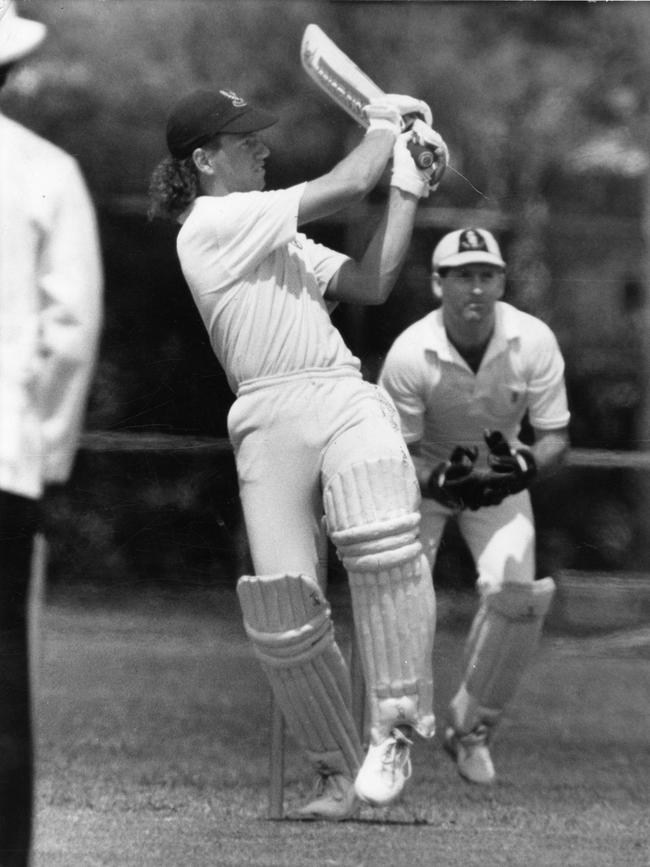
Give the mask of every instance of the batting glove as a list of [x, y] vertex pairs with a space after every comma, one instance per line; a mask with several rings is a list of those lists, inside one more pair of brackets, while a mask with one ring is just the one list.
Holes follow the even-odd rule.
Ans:
[[421, 121], [416, 120], [411, 130], [399, 136], [393, 150], [393, 166], [390, 184], [421, 198], [427, 197], [430, 191], [437, 189], [448, 162], [448, 148], [440, 135]]
[[410, 96], [397, 94], [387, 94], [382, 97], [382, 101], [395, 107], [403, 119], [402, 126], [402, 131], [406, 131], [410, 126], [415, 117], [420, 117], [427, 126], [431, 127], [433, 122], [432, 112], [428, 104], [422, 100], [417, 99]]
[[398, 109], [393, 105], [381, 98], [374, 101], [365, 106], [363, 110], [368, 120], [368, 133], [377, 130], [388, 130], [392, 132], [396, 138], [399, 136], [402, 128], [402, 119]]
[[440, 134], [420, 120], [415, 120], [412, 126], [412, 139], [409, 145], [409, 149], [418, 167], [424, 171], [428, 180], [429, 190], [434, 192], [438, 187], [449, 161], [449, 153], [447, 145]]

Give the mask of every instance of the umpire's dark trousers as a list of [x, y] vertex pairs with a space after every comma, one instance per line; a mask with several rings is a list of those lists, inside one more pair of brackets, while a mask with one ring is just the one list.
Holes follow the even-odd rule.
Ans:
[[29, 864], [32, 828], [33, 794], [33, 754], [28, 639], [28, 620], [27, 607], [33, 543], [38, 521], [38, 502], [0, 490], [0, 867], [25, 867]]

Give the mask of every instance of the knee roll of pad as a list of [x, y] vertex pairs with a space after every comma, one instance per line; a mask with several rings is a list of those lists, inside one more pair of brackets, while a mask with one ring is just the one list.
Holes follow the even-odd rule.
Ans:
[[294, 736], [321, 773], [342, 773], [353, 779], [362, 758], [362, 748], [351, 712], [351, 692], [348, 670], [334, 638], [329, 605], [316, 581], [306, 575], [278, 575], [274, 576], [244, 576], [238, 581], [237, 590], [244, 618], [244, 626], [268, 678], [275, 697]]
[[363, 558], [374, 553], [383, 554], [385, 564], [413, 557], [421, 550], [417, 539], [419, 528], [419, 489], [411, 463], [391, 457], [354, 465], [329, 479], [324, 492], [324, 506], [328, 531], [342, 558]]
[[329, 480], [323, 495], [328, 531], [349, 576], [356, 630], [368, 693], [372, 726], [380, 735], [399, 723], [410, 723], [426, 738], [434, 733], [432, 666], [431, 660], [435, 625], [435, 600], [430, 572], [419, 539], [419, 491], [411, 463], [391, 457], [353, 466]]
[[544, 619], [550, 607], [555, 591], [555, 583], [550, 577], [531, 583], [506, 583], [494, 592], [486, 594], [472, 625], [466, 645], [465, 658], [465, 676], [463, 685], [452, 705], [453, 724], [460, 730], [469, 730], [479, 722], [494, 723], [515, 693], [524, 672], [536, 650]]
[[330, 479], [324, 492], [324, 506], [328, 532], [346, 569], [355, 573], [376, 573], [419, 560], [422, 548], [419, 538], [420, 515], [418, 511], [419, 493], [412, 465], [395, 458], [386, 458], [352, 466]]

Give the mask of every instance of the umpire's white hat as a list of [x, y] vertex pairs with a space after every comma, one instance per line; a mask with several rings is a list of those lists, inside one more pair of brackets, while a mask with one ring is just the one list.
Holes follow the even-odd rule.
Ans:
[[434, 249], [432, 257], [432, 270], [437, 273], [440, 269], [458, 267], [463, 265], [475, 263], [484, 263], [505, 268], [505, 264], [498, 243], [492, 234], [485, 229], [468, 228], [450, 232], [442, 238]]
[[0, 66], [5, 66], [21, 59], [33, 51], [43, 40], [47, 32], [46, 24], [17, 16], [14, 0], [0, 0]]

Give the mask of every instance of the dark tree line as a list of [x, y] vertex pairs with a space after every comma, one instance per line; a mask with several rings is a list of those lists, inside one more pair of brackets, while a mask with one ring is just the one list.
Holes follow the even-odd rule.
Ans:
[[[609, 430], [602, 420], [623, 418], [611, 410], [626, 392], [617, 380], [603, 388], [602, 372], [623, 363], [618, 331], [600, 342], [592, 374], [585, 354], [571, 355], [579, 327], [568, 321], [554, 285], [556, 249], [548, 240], [558, 199], [568, 215], [609, 216], [614, 209], [640, 222], [645, 196], [636, 192], [647, 176], [650, 8], [646, 3], [447, 2], [303, 2], [292, 0], [23, 0], [22, 13], [46, 22], [51, 32], [42, 49], [16, 74], [2, 108], [78, 157], [99, 208], [107, 278], [105, 334], [91, 404], [91, 428], [225, 436], [225, 417], [232, 398], [186, 292], [174, 257], [174, 227], [147, 223], [145, 196], [150, 172], [164, 153], [164, 122], [170, 105], [190, 88], [209, 84], [232, 88], [279, 114], [282, 121], [270, 131], [269, 186], [282, 186], [318, 176], [346, 152], [361, 131], [301, 72], [299, 43], [306, 23], [316, 22], [384, 88], [426, 98], [450, 147], [453, 163], [433, 204], [425, 206], [434, 221], [418, 230], [411, 256], [392, 303], [364, 318], [355, 310], [340, 310], [338, 323], [371, 374], [398, 327], [408, 324], [432, 304], [426, 277], [428, 252], [445, 225], [434, 213], [471, 214], [477, 223], [503, 217], [511, 298], [559, 329], [575, 372], [576, 431], [583, 443], [603, 447], [647, 440], [648, 414], [643, 408], [650, 371], [643, 344], [633, 359], [640, 380], [623, 382], [635, 401], [629, 433]], [[82, 455], [72, 497], [58, 498], [52, 521], [62, 527], [54, 562], [77, 562], [77, 577], [170, 575], [181, 583], [223, 573], [240, 544], [235, 485], [230, 462], [219, 459], [120, 458]], [[635, 504], [601, 497], [602, 484], [612, 492], [628, 483], [605, 480], [566, 477], [561, 497], [584, 490], [585, 501], [605, 503], [592, 523], [604, 543], [592, 545], [567, 518], [546, 533], [551, 563], [627, 566], [632, 550], [624, 530]], [[318, 238], [343, 248], [362, 241], [370, 217], [365, 213], [346, 222], [312, 227]], [[633, 273], [628, 281], [635, 322], [648, 320], [647, 273]], [[541, 493], [541, 507], [557, 511], [556, 489]], [[181, 538], [173, 553], [163, 540]]]

